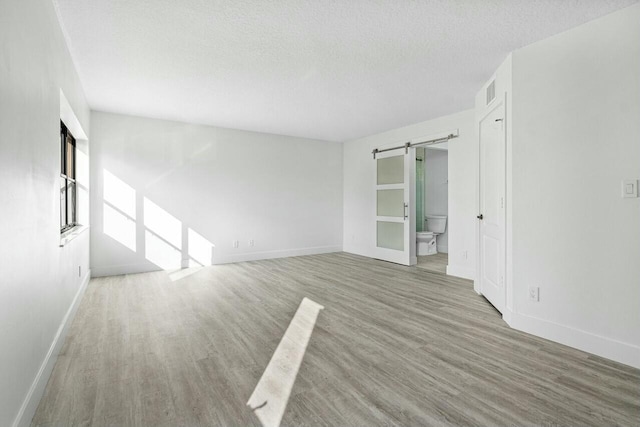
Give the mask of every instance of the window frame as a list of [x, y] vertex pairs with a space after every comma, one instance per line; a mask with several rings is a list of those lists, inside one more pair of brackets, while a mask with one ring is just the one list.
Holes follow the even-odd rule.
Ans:
[[[77, 226], [77, 193], [76, 170], [76, 140], [64, 123], [60, 120], [60, 151], [61, 157], [60, 166], [61, 170], [60, 173], [61, 183], [64, 179], [64, 187], [60, 186], [60, 191], [64, 190], [64, 214], [65, 218], [62, 218], [63, 213], [61, 205], [60, 210], [60, 233], [63, 234]], [[63, 204], [62, 196], [59, 203]], [[70, 197], [72, 197], [70, 205]], [[70, 206], [72, 208], [70, 213]]]

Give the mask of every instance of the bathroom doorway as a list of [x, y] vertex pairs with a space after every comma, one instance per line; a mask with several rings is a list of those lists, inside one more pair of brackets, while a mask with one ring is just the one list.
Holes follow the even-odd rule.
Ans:
[[434, 272], [445, 274], [448, 263], [448, 149], [448, 142], [416, 148], [416, 234], [418, 258], [417, 267]]

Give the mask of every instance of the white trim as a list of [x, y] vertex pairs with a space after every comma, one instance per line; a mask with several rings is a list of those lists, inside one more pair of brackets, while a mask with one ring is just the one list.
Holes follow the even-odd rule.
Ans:
[[75, 296], [60, 325], [47, 353], [29, 390], [12, 424], [12, 427], [25, 427], [30, 426], [31, 422], [39, 403], [56, 362], [60, 350], [64, 342], [68, 329], [74, 318], [80, 302], [83, 296], [91, 277], [91, 271], [89, 270], [83, 279], [82, 283]]
[[630, 344], [550, 321], [505, 310], [504, 320], [514, 329], [521, 331], [565, 345], [636, 368], [640, 368], [640, 346]]
[[88, 140], [88, 138], [72, 108], [66, 97], [61, 89], [59, 90], [60, 104], [60, 119], [65, 125], [69, 130], [76, 140]]
[[[267, 259], [282, 258], [289, 257], [311, 255], [338, 252], [342, 252], [342, 246], [325, 246], [323, 247], [317, 247], [294, 249], [259, 252], [253, 252], [238, 254], [218, 256], [214, 254], [213, 261], [213, 265]], [[156, 271], [162, 271], [162, 269], [147, 261], [138, 263], [113, 265], [100, 267], [96, 266], [92, 266], [92, 277], [99, 277], [129, 274], [135, 274]]]
[[61, 234], [59, 247], [63, 247], [68, 244], [80, 235], [85, 231], [89, 229], [89, 226], [85, 225], [77, 225], [71, 229], [62, 234]]
[[[510, 328], [515, 329], [512, 325], [513, 319], [513, 312], [510, 308], [506, 307], [503, 313], [502, 314], [502, 318], [503, 320]], [[480, 293], [478, 294], [482, 296]]]
[[158, 271], [163, 270], [149, 261], [137, 263], [112, 265], [100, 267], [101, 266], [92, 266], [92, 277], [101, 277], [128, 274], [134, 274]]
[[457, 266], [449, 264], [446, 268], [446, 274], [452, 276], [458, 277], [470, 280], [475, 280], [475, 270], [472, 268]]
[[317, 247], [294, 249], [259, 252], [253, 252], [234, 255], [214, 256], [214, 264], [222, 264], [240, 262], [266, 259], [270, 259], [290, 257], [300, 256], [321, 254], [338, 252], [342, 252], [342, 246], [325, 246], [321, 247]]

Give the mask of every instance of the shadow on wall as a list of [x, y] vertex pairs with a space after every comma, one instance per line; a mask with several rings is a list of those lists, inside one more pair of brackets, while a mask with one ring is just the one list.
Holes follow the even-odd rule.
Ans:
[[[103, 169], [103, 230], [105, 234], [130, 250], [137, 253], [143, 253], [146, 259], [163, 270], [175, 270], [188, 268], [193, 272], [202, 267], [213, 264], [214, 244], [170, 214], [145, 196], [142, 199], [142, 206], [137, 206], [137, 197], [136, 190], [108, 170]], [[171, 275], [172, 280], [177, 280], [189, 274], [183, 271]], [[138, 246], [137, 233], [139, 227], [144, 231], [144, 238]]]

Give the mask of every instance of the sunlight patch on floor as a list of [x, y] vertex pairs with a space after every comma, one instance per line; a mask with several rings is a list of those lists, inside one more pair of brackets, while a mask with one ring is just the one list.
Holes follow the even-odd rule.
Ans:
[[264, 427], [278, 427], [284, 414], [291, 392], [305, 353], [319, 313], [324, 307], [305, 297], [302, 301], [257, 385], [247, 403], [261, 422]]
[[169, 279], [173, 282], [183, 279], [196, 273], [204, 267], [198, 265], [187, 268], [184, 268], [169, 272]]

